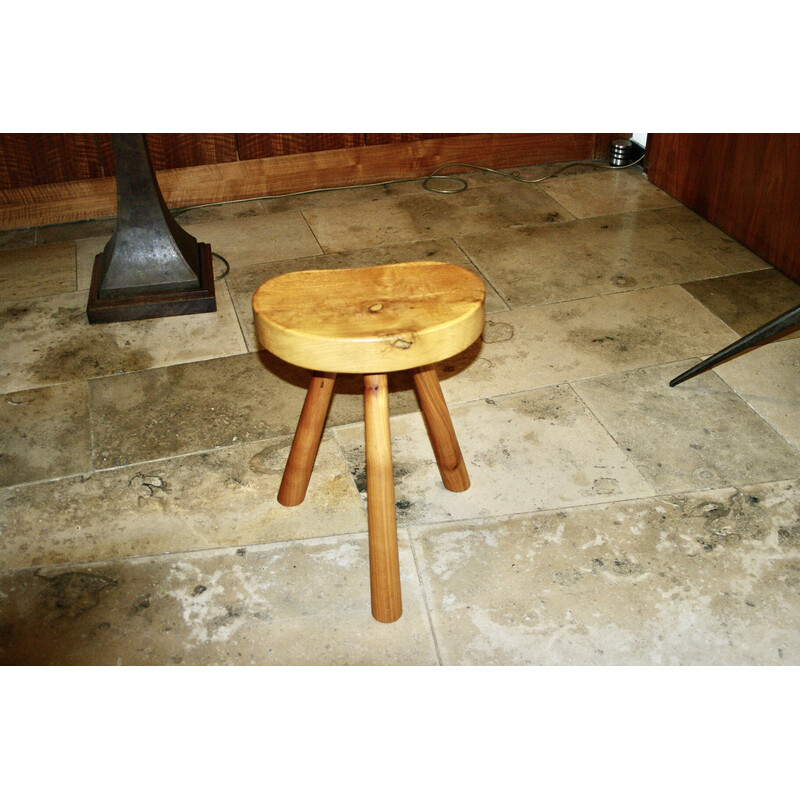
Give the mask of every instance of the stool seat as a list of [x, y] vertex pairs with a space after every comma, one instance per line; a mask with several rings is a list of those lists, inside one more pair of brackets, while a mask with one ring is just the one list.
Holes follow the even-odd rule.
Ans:
[[313, 370], [338, 373], [382, 373], [410, 369], [440, 361], [464, 350], [479, 337], [484, 323], [484, 285], [478, 276], [460, 266], [439, 262], [408, 262], [398, 264], [361, 268], [299, 271], [280, 275], [264, 283], [254, 294], [253, 307], [258, 338], [266, 349], [289, 363]]
[[380, 622], [395, 622], [402, 612], [388, 396], [388, 372], [409, 369], [444, 487], [453, 492], [466, 491], [471, 484], [434, 364], [467, 348], [480, 336], [483, 327], [485, 289], [480, 277], [461, 267], [441, 262], [410, 262], [376, 267], [292, 272], [270, 279], [257, 289], [252, 300], [258, 339], [267, 350], [287, 362], [313, 371], [278, 493], [279, 504], [296, 507], [304, 499], [323, 432], [337, 373], [362, 373], [364, 387], [365, 450], [372, 616]]

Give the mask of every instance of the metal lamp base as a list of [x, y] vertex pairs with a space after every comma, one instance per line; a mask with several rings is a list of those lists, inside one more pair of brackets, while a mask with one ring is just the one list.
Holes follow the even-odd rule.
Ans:
[[216, 305], [211, 244], [199, 243], [200, 284], [198, 288], [161, 292], [150, 291], [139, 294], [130, 294], [113, 297], [99, 297], [99, 291], [104, 271], [104, 253], [98, 254], [95, 259], [87, 309], [89, 323], [105, 323], [209, 312], [216, 312]]

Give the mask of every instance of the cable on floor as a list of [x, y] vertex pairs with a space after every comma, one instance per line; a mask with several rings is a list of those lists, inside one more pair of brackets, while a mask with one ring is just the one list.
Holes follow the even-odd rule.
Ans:
[[230, 269], [230, 264], [224, 257], [219, 254], [212, 252], [212, 257], [220, 260], [224, 263], [225, 267], [223, 271], [220, 275], [215, 275], [213, 280], [218, 281], [224, 278], [229, 273]]

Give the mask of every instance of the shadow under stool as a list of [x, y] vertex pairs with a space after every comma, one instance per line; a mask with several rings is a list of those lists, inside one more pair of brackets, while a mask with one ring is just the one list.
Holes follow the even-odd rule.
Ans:
[[480, 277], [461, 267], [441, 262], [410, 262], [374, 267], [301, 271], [280, 275], [262, 284], [253, 295], [253, 309], [259, 342], [267, 350], [287, 362], [313, 371], [278, 494], [278, 501], [285, 506], [299, 505], [304, 499], [323, 432], [337, 372], [363, 374], [370, 575], [372, 614], [379, 622], [394, 622], [402, 612], [389, 415], [387, 372], [411, 370], [418, 399], [444, 487], [455, 492], [469, 489], [469, 478], [434, 364], [467, 349], [483, 330], [485, 289]]

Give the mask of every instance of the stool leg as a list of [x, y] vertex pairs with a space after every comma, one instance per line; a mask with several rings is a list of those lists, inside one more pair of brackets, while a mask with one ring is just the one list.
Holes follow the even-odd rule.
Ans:
[[457, 492], [464, 491], [470, 487], [470, 481], [448, 409], [434, 367], [429, 366], [415, 369], [413, 375], [415, 387], [438, 467], [445, 487], [451, 491]]
[[277, 499], [283, 506], [295, 506], [300, 504], [305, 496], [321, 439], [334, 385], [335, 373], [327, 373], [315, 372], [312, 376], [284, 472]]
[[397, 620], [402, 612], [393, 474], [392, 465], [387, 375], [364, 375], [364, 399], [369, 547], [372, 612], [376, 620], [387, 623]]

